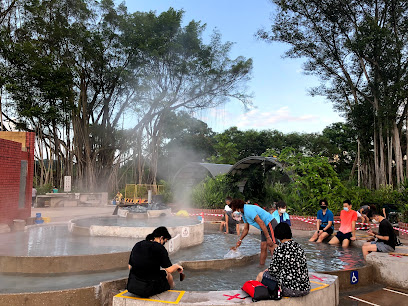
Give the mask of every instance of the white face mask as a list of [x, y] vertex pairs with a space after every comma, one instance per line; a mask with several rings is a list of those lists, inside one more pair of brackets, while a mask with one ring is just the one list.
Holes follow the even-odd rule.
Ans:
[[342, 208], [346, 211], [349, 211], [349, 208], [348, 207], [344, 207]]
[[285, 213], [286, 211], [286, 209], [280, 209], [281, 214], [282, 213]]
[[373, 224], [378, 224], [379, 222], [374, 219], [372, 221]]

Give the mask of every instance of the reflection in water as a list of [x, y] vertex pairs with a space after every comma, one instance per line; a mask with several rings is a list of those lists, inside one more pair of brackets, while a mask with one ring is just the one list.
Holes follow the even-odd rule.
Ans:
[[[235, 246], [238, 236], [229, 234], [205, 234], [203, 244], [195, 246], [186, 249], [182, 249], [170, 257], [175, 262], [180, 261], [203, 260], [219, 259], [223, 259], [225, 254], [227, 254], [231, 247]], [[248, 255], [252, 255], [256, 254], [260, 252], [260, 241], [256, 237], [248, 235], [243, 241], [241, 246], [239, 249], [240, 253], [245, 256]]]
[[171, 216], [167, 216], [165, 217], [154, 218], [134, 219], [130, 219], [119, 217], [97, 217], [75, 220], [75, 224], [82, 227], [90, 227], [91, 225], [106, 226], [112, 226], [135, 227], [154, 227], [163, 226], [170, 227], [192, 225], [200, 223], [196, 218], [190, 218]]
[[331, 271], [349, 269], [364, 266], [365, 262], [362, 255], [361, 248], [357, 247], [342, 248], [341, 246], [333, 246], [326, 243], [317, 243], [309, 242], [308, 238], [300, 237], [298, 238], [294, 238], [297, 242], [301, 244], [305, 251], [308, 262], [309, 271]]
[[[24, 232], [15, 232], [0, 235], [0, 255], [35, 256], [49, 256], [105, 253], [125, 251], [130, 251], [137, 240], [129, 238], [109, 237], [85, 237], [72, 235], [66, 226], [40, 226]], [[126, 269], [117, 271], [65, 276], [42, 276], [0, 275], [0, 292], [19, 292], [53, 290], [76, 288], [98, 284], [99, 282], [123, 277], [127, 277], [128, 271]], [[239, 289], [246, 280], [254, 279], [259, 272], [268, 267], [271, 258], [267, 258], [267, 265], [260, 267], [257, 260], [245, 266], [226, 269], [220, 271], [214, 270], [199, 271], [185, 270], [186, 278], [181, 284], [176, 276], [177, 289], [201, 291]], [[308, 238], [293, 238], [302, 245], [307, 256], [309, 272], [320, 271], [330, 271], [356, 268], [365, 265], [360, 248], [352, 247], [345, 249], [339, 246], [331, 246], [325, 243], [321, 244], [308, 242]], [[235, 244], [237, 239], [237, 235], [206, 234], [202, 245], [184, 249], [171, 256], [172, 262], [186, 260], [220, 259], [228, 252], [229, 248]], [[259, 236], [248, 235], [244, 240], [240, 250], [243, 255], [257, 254], [260, 250]]]
[[41, 226], [32, 228], [25, 232], [14, 232], [0, 235], [0, 255], [29, 256], [62, 256], [71, 255], [94, 254], [98, 254], [130, 251], [133, 246], [138, 240], [133, 238], [77, 236], [70, 233], [67, 226]]

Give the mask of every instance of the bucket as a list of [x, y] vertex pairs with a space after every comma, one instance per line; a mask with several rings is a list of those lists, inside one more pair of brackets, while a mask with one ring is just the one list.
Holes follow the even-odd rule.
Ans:
[[41, 218], [41, 213], [36, 213], [36, 217], [35, 222], [36, 224], [40, 224], [44, 223], [44, 221], [42, 217]]
[[51, 219], [50, 217], [42, 217], [42, 219], [45, 223], [49, 223]]

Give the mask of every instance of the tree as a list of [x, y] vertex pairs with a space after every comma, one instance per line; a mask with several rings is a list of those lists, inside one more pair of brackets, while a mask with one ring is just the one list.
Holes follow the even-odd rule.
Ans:
[[[162, 143], [163, 123], [168, 113], [184, 109], [191, 110], [212, 107], [235, 97], [244, 103], [250, 103], [249, 97], [241, 87], [248, 80], [252, 65], [252, 60], [241, 57], [234, 59], [228, 58], [232, 43], [222, 43], [220, 35], [215, 33], [210, 44], [204, 44], [201, 36], [205, 26], [193, 21], [184, 27], [180, 24], [184, 13], [171, 9], [161, 14], [137, 12], [130, 14], [123, 4], [116, 7], [112, 0], [105, 0], [95, 3], [86, 0], [64, 1], [42, 0], [20, 0], [14, 7], [22, 14], [9, 14], [12, 18], [0, 31], [0, 52], [2, 77], [0, 81], [11, 101], [7, 112], [1, 111], [18, 129], [36, 131], [40, 138], [37, 155], [42, 161], [45, 149], [47, 158], [57, 160], [53, 184], [60, 184], [63, 175], [74, 175], [79, 188], [91, 190], [111, 188], [116, 189], [118, 168], [133, 158], [137, 159], [138, 180], [146, 179], [148, 183], [156, 183], [159, 148]], [[120, 129], [120, 120], [126, 115], [133, 114], [137, 118], [131, 122], [128, 132]], [[149, 166], [148, 177], [143, 174], [145, 165]]]
[[[290, 45], [290, 49], [286, 52], [286, 56], [294, 58], [307, 58], [304, 67], [306, 72], [321, 77], [322, 85], [310, 93], [323, 95], [335, 103], [335, 107], [344, 113], [357, 132], [363, 153], [362, 168], [365, 185], [378, 187], [382, 184], [400, 183], [404, 177], [401, 146], [401, 132], [408, 112], [407, 93], [407, 39], [408, 3], [404, 1], [336, 1], [274, 0], [277, 11], [270, 31], [259, 31], [258, 36], [265, 40], [282, 42]], [[358, 128], [365, 124], [364, 129]]]

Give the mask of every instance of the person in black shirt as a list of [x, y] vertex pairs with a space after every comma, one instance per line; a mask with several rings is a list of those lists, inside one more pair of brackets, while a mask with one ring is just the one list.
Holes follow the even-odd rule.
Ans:
[[394, 230], [390, 222], [378, 213], [374, 211], [372, 213], [372, 221], [375, 225], [379, 223], [379, 231], [380, 232], [376, 233], [370, 230], [366, 232], [371, 236], [373, 236], [377, 241], [367, 242], [363, 245], [362, 250], [365, 260], [367, 255], [371, 252], [391, 252], [395, 251], [396, 238]]
[[164, 245], [171, 237], [166, 227], [158, 227], [152, 233], [147, 236], [145, 240], [136, 243], [131, 252], [129, 263], [129, 267], [130, 271], [127, 286], [127, 290], [132, 293], [141, 297], [148, 297], [168, 290], [174, 287], [174, 282], [171, 273], [177, 271], [181, 273], [183, 272], [183, 266], [176, 264], [172, 265]]

